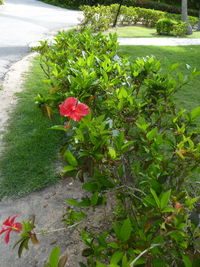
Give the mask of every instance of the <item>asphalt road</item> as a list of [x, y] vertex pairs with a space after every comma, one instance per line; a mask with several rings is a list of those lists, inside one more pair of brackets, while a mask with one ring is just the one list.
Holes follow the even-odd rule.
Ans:
[[29, 46], [30, 43], [35, 42], [61, 29], [65, 28], [69, 28], [74, 26], [78, 23], [81, 16], [81, 13], [77, 11], [73, 11], [53, 6], [34, 0], [5, 0], [5, 4], [0, 6], [0, 81], [2, 81], [5, 74], [8, 70], [11, 65], [25, 56], [30, 51]]

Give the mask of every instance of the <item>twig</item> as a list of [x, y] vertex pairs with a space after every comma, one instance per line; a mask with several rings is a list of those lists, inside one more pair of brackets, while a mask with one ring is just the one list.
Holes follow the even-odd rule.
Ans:
[[40, 230], [40, 232], [35, 234], [38, 235], [39, 235], [51, 233], [61, 231], [73, 228], [80, 224], [80, 222], [79, 222], [77, 223], [76, 223], [67, 227], [60, 228], [48, 231], [44, 230]]
[[146, 249], [142, 252], [130, 263], [130, 267], [133, 267], [136, 262], [137, 262], [140, 257], [141, 257], [150, 250], [157, 246], [162, 246], [162, 244], [153, 244], [151, 247]]

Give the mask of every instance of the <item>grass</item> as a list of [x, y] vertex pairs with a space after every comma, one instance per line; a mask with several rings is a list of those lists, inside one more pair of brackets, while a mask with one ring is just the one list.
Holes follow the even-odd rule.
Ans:
[[25, 85], [26, 90], [18, 94], [19, 98], [18, 104], [11, 116], [8, 129], [4, 139], [5, 143], [5, 150], [0, 161], [0, 166], [2, 177], [0, 180], [0, 199], [6, 196], [21, 196], [33, 191], [43, 188], [58, 181], [59, 179], [55, 171], [55, 167], [57, 160], [57, 150], [62, 142], [62, 136], [64, 135], [57, 131], [49, 130], [49, 127], [56, 124], [56, 118], [52, 122], [47, 118], [42, 117], [40, 110], [36, 106], [34, 102], [34, 98], [37, 93], [45, 93], [48, 89], [47, 85], [42, 82], [44, 78], [37, 61], [35, 61], [31, 70], [26, 78]]
[[[155, 28], [149, 28], [142, 26], [124, 26], [122, 27], [117, 27], [116, 29], [112, 29], [108, 31], [111, 32], [115, 32], [117, 33], [119, 37], [131, 38], [132, 37], [143, 38], [141, 37], [153, 38], [157, 37], [158, 38], [174, 38], [174, 36], [168, 36], [158, 35]], [[187, 36], [187, 38], [200, 38], [200, 31], [194, 31], [192, 35]]]
[[[171, 65], [175, 63], [179, 63], [179, 69], [183, 74], [187, 75], [189, 71], [186, 67], [186, 64], [190, 65], [193, 68], [197, 68], [197, 70], [200, 70], [200, 46], [179, 46], [175, 47], [143, 46], [121, 46], [120, 51], [130, 57], [131, 61], [138, 57], [142, 57], [154, 55], [158, 59], [162, 62], [163, 70], [165, 70], [167, 65]], [[176, 94], [175, 99], [179, 107], [186, 108], [184, 109], [191, 110], [200, 105], [200, 80], [199, 76], [193, 80], [190, 84], [186, 85]]]

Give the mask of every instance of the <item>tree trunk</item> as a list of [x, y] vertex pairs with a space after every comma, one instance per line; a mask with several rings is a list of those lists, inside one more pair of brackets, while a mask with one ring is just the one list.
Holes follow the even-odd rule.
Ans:
[[188, 27], [186, 34], [189, 35], [193, 34], [192, 33], [192, 28], [188, 20], [188, 13], [187, 0], [182, 0], [182, 7], [181, 5], [182, 11], [182, 21], [187, 23]]
[[200, 8], [199, 11], [199, 18], [197, 31], [200, 31]]
[[120, 4], [119, 5], [115, 19], [113, 23], [113, 27], [116, 27], [119, 14], [120, 14], [121, 7], [123, 3], [123, 0], [121, 0]]

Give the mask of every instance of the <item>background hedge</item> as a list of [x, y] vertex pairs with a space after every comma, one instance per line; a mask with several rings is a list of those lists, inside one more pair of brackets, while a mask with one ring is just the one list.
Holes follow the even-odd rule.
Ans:
[[[123, 5], [129, 6], [140, 7], [164, 11], [172, 13], [181, 13], [181, 0], [162, 1], [158, 2], [157, 0], [156, 1], [148, 0], [123, 0]], [[43, 1], [51, 4], [56, 5], [67, 8], [73, 8], [77, 9], [82, 5], [98, 5], [96, 4], [104, 5], [108, 5], [116, 3], [118, 3], [122, 0], [41, 0]], [[188, 11], [189, 15], [194, 16], [198, 16], [198, 10], [194, 9], [189, 9]], [[194, 7], [194, 6], [191, 1], [190, 7]]]

